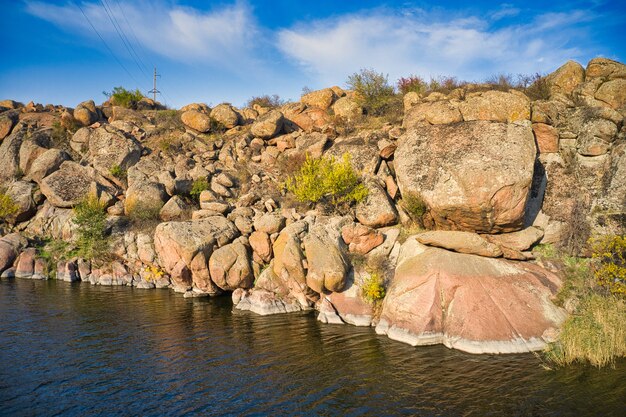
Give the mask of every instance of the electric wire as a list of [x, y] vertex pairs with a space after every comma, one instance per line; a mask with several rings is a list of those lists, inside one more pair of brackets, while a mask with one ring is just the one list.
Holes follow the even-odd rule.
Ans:
[[79, 9], [93, 30], [103, 43], [106, 48], [117, 62], [124, 70], [130, 77], [130, 78], [134, 80], [137, 86], [141, 85], [128, 69], [123, 64], [118, 58], [97, 30], [82, 8], [77, 1], [76, 5]]
[[141, 73], [143, 73], [146, 78], [149, 78], [149, 76], [141, 67], [138, 61], [133, 55], [133, 53], [126, 40], [125, 39], [125, 35], [123, 35], [119, 28], [114, 16], [113, 16], [108, 7], [108, 3], [106, 3], [106, 0], [100, 0], [100, 3], [104, 9], [109, 19], [122, 42], [124, 46], [129, 53], [131, 58], [137, 66]]
[[[147, 48], [143, 44], [138, 38], [132, 26], [128, 20], [126, 16], [125, 10], [123, 9], [122, 5], [119, 0], [115, 0], [116, 3], [127, 26], [130, 30], [131, 34], [139, 48], [144, 56], [144, 59], [148, 55]], [[150, 72], [144, 61], [140, 57], [140, 61], [146, 70]], [[156, 66], [149, 62], [151, 67]], [[136, 55], [139, 57], [139, 54]]]

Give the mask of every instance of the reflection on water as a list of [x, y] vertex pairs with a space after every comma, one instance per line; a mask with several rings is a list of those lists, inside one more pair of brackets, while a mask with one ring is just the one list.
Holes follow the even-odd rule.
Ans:
[[575, 367], [553, 372], [543, 370], [534, 355], [473, 356], [439, 346], [415, 348], [378, 336], [370, 329], [319, 324], [311, 313], [264, 317], [233, 311], [229, 298], [187, 300], [167, 290], [143, 290], [51, 281], [0, 280], [0, 415], [194, 415], [347, 415], [351, 416], [412, 415], [541, 415], [626, 415], [626, 363], [621, 360], [616, 370]]

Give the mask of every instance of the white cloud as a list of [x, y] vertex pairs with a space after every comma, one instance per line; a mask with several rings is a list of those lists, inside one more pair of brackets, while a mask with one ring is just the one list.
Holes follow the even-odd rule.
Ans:
[[[406, 13], [392, 13], [383, 9], [366, 13], [355, 14], [308, 23], [278, 32], [278, 47], [287, 55], [291, 57], [322, 84], [331, 84], [362, 68], [371, 68], [389, 74], [390, 81], [409, 74], [425, 76], [453, 75], [470, 80], [482, 80], [489, 74], [504, 73], [531, 73], [554, 69], [569, 59], [580, 57], [584, 51], [572, 45], [572, 27], [590, 17], [579, 11], [546, 14], [530, 18], [524, 23], [495, 28], [491, 26], [493, 21], [475, 16], [454, 17], [447, 20], [441, 18], [440, 14], [426, 11]], [[508, 10], [504, 15], [510, 15], [518, 11]]]
[[[238, 2], [230, 6], [223, 6], [216, 10], [206, 12], [170, 4], [164, 1], [121, 2], [110, 0], [105, 3], [109, 6], [114, 17], [134, 46], [138, 55], [142, 53], [136, 49], [142, 49], [134, 41], [135, 35], [142, 45], [151, 52], [179, 61], [190, 63], [203, 63], [231, 70], [241, 70], [254, 64], [254, 46], [258, 38], [258, 27], [249, 7], [243, 2]], [[56, 5], [38, 1], [27, 1], [27, 11], [31, 14], [48, 21], [64, 29], [92, 37], [96, 43], [100, 41], [79, 8], [72, 2], [62, 5]], [[117, 53], [129, 55], [114, 28], [101, 3], [80, 1], [81, 7], [88, 18], [105, 40]], [[132, 23], [132, 31], [128, 26], [127, 21]]]

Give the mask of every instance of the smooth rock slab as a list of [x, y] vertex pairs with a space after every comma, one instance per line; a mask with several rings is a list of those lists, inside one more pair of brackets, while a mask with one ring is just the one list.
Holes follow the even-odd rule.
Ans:
[[566, 317], [565, 311], [550, 302], [562, 283], [557, 276], [535, 265], [456, 253], [440, 249], [421, 246], [411, 237], [412, 242], [403, 248], [393, 281], [388, 289], [376, 331], [389, 337], [415, 346], [439, 344], [471, 353], [518, 353], [540, 350], [555, 338], [558, 328]]

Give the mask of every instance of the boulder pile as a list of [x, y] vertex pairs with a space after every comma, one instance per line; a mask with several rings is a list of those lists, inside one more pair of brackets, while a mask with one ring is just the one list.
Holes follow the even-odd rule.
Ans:
[[[240, 109], [224, 102], [212, 108], [197, 102], [154, 118], [160, 104], [144, 100], [131, 109], [85, 101], [74, 109], [3, 101], [0, 107], [0, 194], [13, 204], [0, 225], [0, 277], [90, 282], [95, 285], [125, 285], [140, 288], [170, 288], [190, 298], [230, 294], [235, 308], [264, 315], [312, 310], [323, 323], [373, 326], [379, 334], [414, 345], [439, 344], [473, 353], [508, 353], [541, 350], [556, 334], [567, 313], [552, 302], [561, 285], [560, 275], [535, 263], [532, 248], [540, 242], [574, 246], [573, 235], [623, 234], [626, 228], [626, 65], [598, 57], [585, 67], [570, 61], [546, 78], [548, 95], [534, 101], [519, 91], [461, 87], [449, 93], [406, 94], [402, 124], [384, 123], [380, 128], [345, 129], [365, 116], [356, 94], [334, 87], [308, 93], [300, 101], [273, 108], [257, 105]], [[282, 184], [306, 159], [347, 155], [369, 193], [354, 206], [330, 213], [325, 206], [296, 204]], [[88, 196], [96, 197], [106, 210], [111, 255], [105, 261], [68, 257], [53, 264], [40, 250], [43, 240], [77, 241], [74, 207]]]

